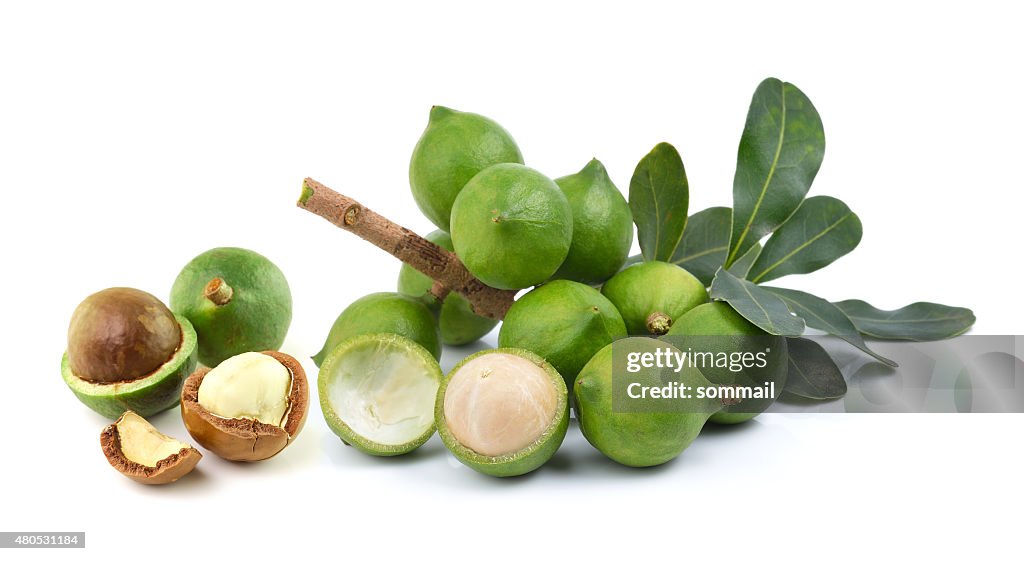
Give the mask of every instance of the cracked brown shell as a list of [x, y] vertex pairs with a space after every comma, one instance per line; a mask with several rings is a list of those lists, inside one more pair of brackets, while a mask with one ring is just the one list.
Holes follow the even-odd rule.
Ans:
[[296, 359], [286, 354], [273, 351], [265, 351], [261, 353], [276, 359], [289, 370], [291, 377], [291, 386], [288, 398], [289, 406], [283, 428], [263, 423], [253, 419], [232, 419], [220, 417], [211, 413], [198, 403], [198, 391], [204, 377], [212, 369], [204, 367], [197, 370], [185, 380], [181, 396], [181, 412], [187, 430], [200, 445], [225, 459], [235, 461], [259, 461], [272, 457], [284, 449], [303, 427], [308, 412], [308, 384], [304, 370]]
[[128, 459], [123, 453], [117, 425], [121, 418], [116, 422], [107, 426], [101, 431], [100, 438], [101, 447], [106, 458], [112, 467], [127, 477], [139, 483], [150, 485], [160, 485], [174, 482], [193, 470], [202, 457], [201, 453], [193, 447], [189, 446], [157, 462], [155, 467], [146, 466]]

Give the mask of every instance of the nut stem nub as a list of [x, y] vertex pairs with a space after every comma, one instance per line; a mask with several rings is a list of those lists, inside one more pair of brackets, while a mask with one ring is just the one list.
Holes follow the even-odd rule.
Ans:
[[204, 290], [204, 296], [219, 307], [227, 304], [231, 301], [233, 294], [233, 290], [221, 277], [217, 277], [208, 282]]
[[[743, 402], [743, 398], [738, 395], [727, 397], [722, 397], [720, 400], [721, 405], [725, 407], [737, 405]], [[740, 386], [734, 384], [729, 384], [721, 386], [724, 387], [736, 388]]]
[[657, 311], [650, 314], [646, 320], [646, 327], [649, 333], [653, 335], [660, 336], [666, 334], [672, 326], [673, 322], [672, 318], [663, 312]]

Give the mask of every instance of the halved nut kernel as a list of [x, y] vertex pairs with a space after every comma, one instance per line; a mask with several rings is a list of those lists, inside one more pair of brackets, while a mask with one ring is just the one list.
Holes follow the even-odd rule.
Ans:
[[444, 403], [445, 420], [453, 437], [465, 446], [482, 455], [496, 457], [514, 453], [527, 447], [543, 435], [559, 412], [559, 397], [556, 386], [552, 384], [547, 373], [542, 367], [528, 359], [510, 354], [489, 352], [465, 364], [455, 373], [447, 386]]
[[200, 368], [185, 381], [181, 396], [182, 416], [187, 429], [200, 445], [225, 459], [236, 461], [259, 461], [272, 457], [282, 450], [297, 436], [304, 424], [308, 409], [308, 384], [304, 370], [296, 359], [286, 354], [273, 351], [258, 353], [244, 353], [228, 359], [213, 369]]
[[174, 482], [191, 471], [202, 457], [195, 448], [161, 433], [142, 417], [131, 411], [126, 411], [116, 422], [104, 428], [100, 436], [101, 447], [110, 465], [127, 477], [140, 483], [157, 485]]
[[568, 395], [564, 380], [554, 367], [532, 352], [516, 348], [498, 348], [475, 353], [456, 365], [440, 385], [435, 404], [435, 424], [443, 442], [459, 461], [484, 474], [501, 477], [522, 475], [538, 468], [553, 456], [563, 441], [568, 427]]

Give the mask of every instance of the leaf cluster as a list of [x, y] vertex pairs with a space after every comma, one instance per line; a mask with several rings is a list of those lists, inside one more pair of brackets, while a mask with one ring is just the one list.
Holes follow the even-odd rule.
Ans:
[[629, 187], [629, 200], [642, 253], [629, 259], [626, 266], [644, 259], [675, 263], [697, 276], [709, 289], [711, 299], [723, 301], [766, 332], [791, 338], [789, 393], [822, 400], [843, 395], [846, 387], [839, 369], [820, 345], [802, 336], [808, 327], [838, 337], [890, 367], [897, 363], [871, 350], [865, 338], [930, 341], [953, 337], [967, 331], [975, 320], [972, 310], [920, 301], [895, 310], [881, 310], [859, 299], [835, 302], [798, 290], [761, 285], [791, 275], [807, 274], [827, 266], [856, 248], [862, 237], [862, 222], [849, 206], [837, 198], [822, 195], [806, 197], [825, 156], [825, 135], [820, 116], [808, 97], [793, 84], [769, 77], [755, 89], [739, 144], [731, 207], [712, 207], [689, 214], [689, 185], [681, 156], [671, 144], [660, 143], [638, 163]]

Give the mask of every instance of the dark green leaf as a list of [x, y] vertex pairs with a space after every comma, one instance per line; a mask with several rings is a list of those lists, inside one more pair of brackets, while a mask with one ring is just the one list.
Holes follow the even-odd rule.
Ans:
[[639, 162], [631, 180], [629, 191], [629, 204], [637, 227], [639, 244], [645, 260], [670, 261], [680, 242], [687, 221], [688, 201], [688, 184], [683, 163], [679, 154], [673, 146], [667, 143], [660, 143]]
[[682, 267], [698, 278], [706, 286], [710, 285], [715, 273], [723, 264], [728, 248], [731, 219], [731, 209], [724, 207], [711, 207], [698, 212], [689, 217], [680, 243], [670, 261]]
[[724, 269], [719, 269], [714, 278], [710, 294], [711, 298], [728, 302], [737, 312], [749, 321], [770, 334], [792, 337], [800, 336], [804, 332], [805, 325], [802, 319], [793, 315], [784, 301], [777, 296], [754, 284], [739, 278]]
[[803, 338], [788, 339], [789, 370], [784, 391], [791, 394], [806, 398], [823, 400], [842, 397], [847, 391], [847, 385], [841, 371], [825, 350], [816, 342]]
[[861, 300], [848, 300], [835, 303], [849, 318], [861, 333], [868, 336], [883, 339], [896, 339], [918, 341], [932, 341], [954, 337], [967, 331], [975, 321], [975, 316], [970, 309], [925, 302], [917, 302], [893, 311], [880, 310]]
[[764, 249], [748, 275], [751, 281], [757, 283], [779, 278], [791, 274], [804, 274], [820, 269], [853, 250], [860, 242], [862, 235], [862, 226], [859, 218], [840, 200], [825, 195], [806, 199], [793, 216], [777, 229], [765, 244]]
[[739, 146], [733, 190], [734, 201], [729, 254], [725, 262], [727, 266], [736, 261], [756, 242], [779, 227], [796, 211], [810, 187], [823, 159], [825, 147], [824, 131], [819, 115], [808, 98], [792, 84], [769, 78], [762, 82], [754, 93]]
[[753, 245], [740, 259], [735, 261], [732, 265], [728, 267], [729, 272], [740, 278], [746, 279], [749, 275], [750, 270], [753, 265], [762, 251], [760, 243]]
[[792, 312], [804, 319], [807, 326], [837, 336], [885, 364], [894, 367], [898, 366], [895, 362], [874, 352], [868, 347], [855, 326], [839, 308], [826, 300], [802, 291], [775, 287], [762, 287], [783, 299], [787, 304]]

